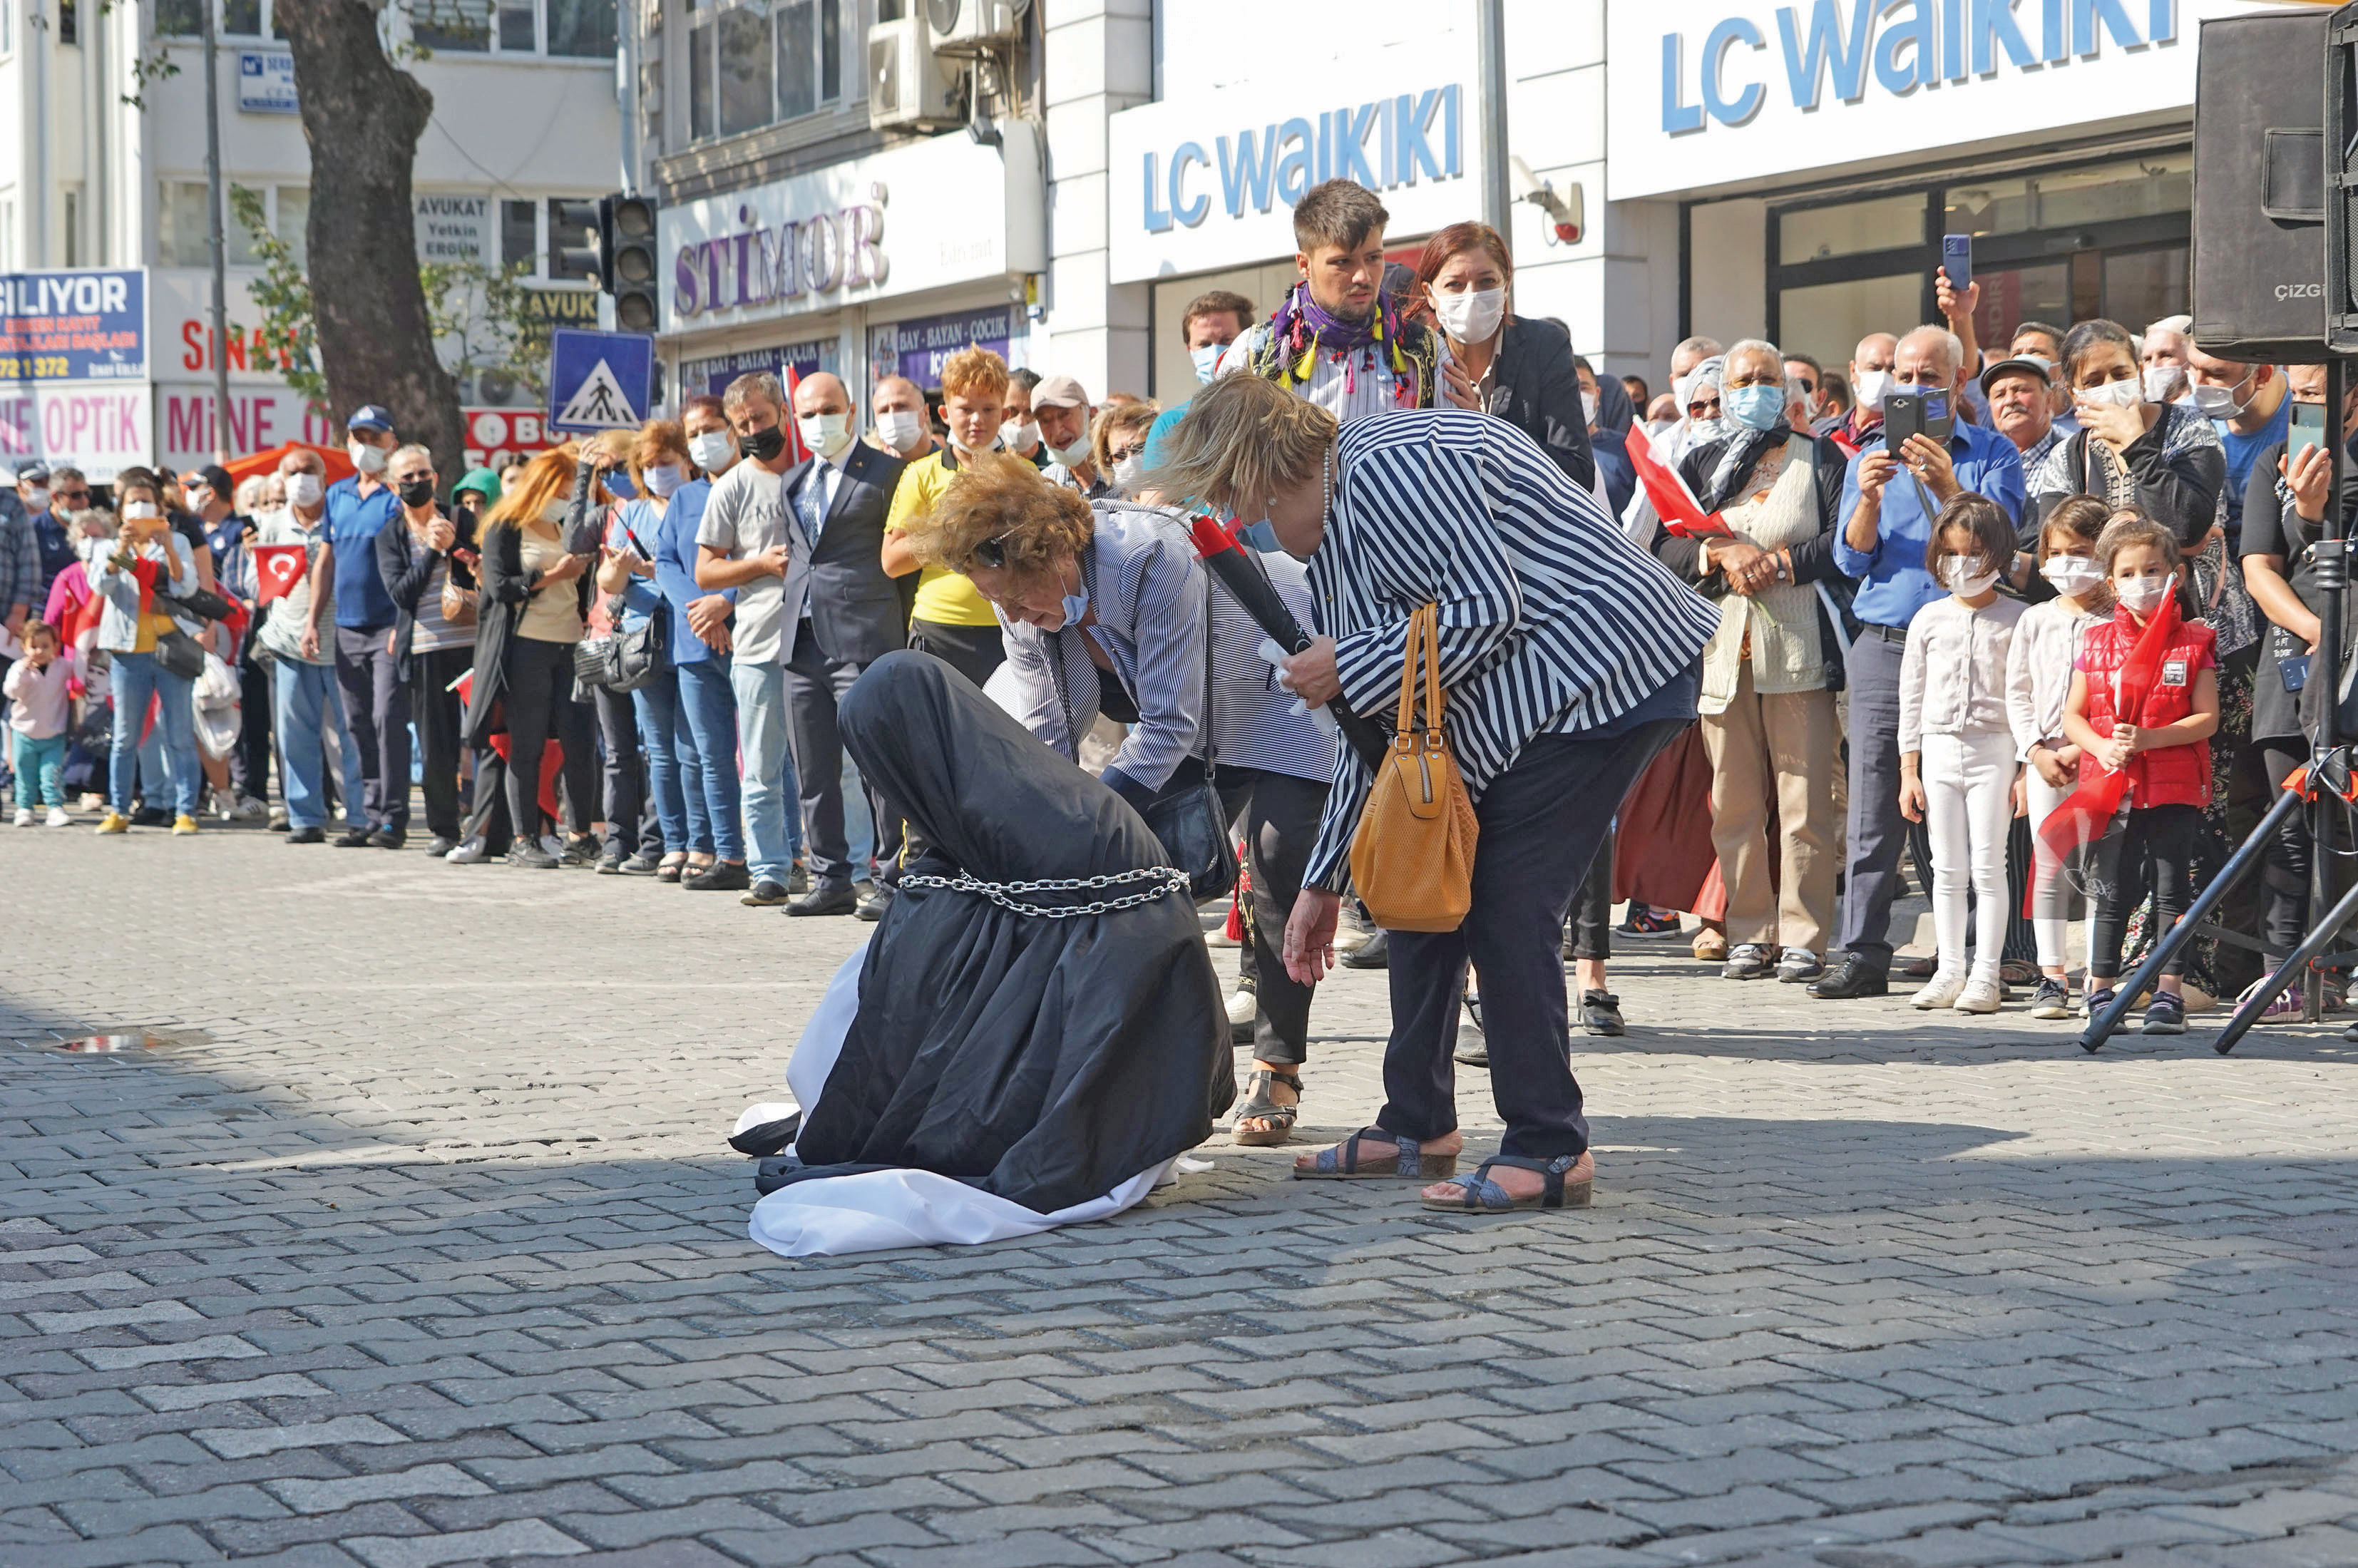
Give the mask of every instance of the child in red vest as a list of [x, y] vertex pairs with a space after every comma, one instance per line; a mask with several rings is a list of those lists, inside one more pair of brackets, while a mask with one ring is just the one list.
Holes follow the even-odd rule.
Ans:
[[[2092, 1017], [2112, 1001], [2126, 920], [2148, 891], [2137, 871], [2148, 860], [2156, 935], [2169, 930], [2192, 899], [2192, 865], [2201, 814], [2212, 792], [2208, 739], [2219, 725], [2214, 633], [2180, 614], [2180, 550], [2172, 531], [2138, 514], [2109, 524], [2099, 540], [2096, 557], [2118, 602], [2111, 621], [2086, 629], [2062, 719], [2066, 739], [2082, 749], [2080, 774], [2083, 789], [2114, 773], [2125, 775], [2125, 822], [2097, 843], [2089, 892], [2093, 903], [2085, 1008]], [[2183, 1033], [2182, 950], [2167, 964], [2143, 1023], [2146, 1033]]]

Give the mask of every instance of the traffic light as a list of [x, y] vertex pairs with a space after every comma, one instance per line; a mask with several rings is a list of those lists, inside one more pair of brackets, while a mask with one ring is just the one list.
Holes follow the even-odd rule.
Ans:
[[645, 196], [615, 194], [601, 201], [601, 286], [615, 297], [615, 324], [623, 330], [654, 333], [659, 321], [656, 204]]
[[603, 200], [555, 199], [550, 202], [550, 275], [553, 278], [599, 280], [603, 287]]

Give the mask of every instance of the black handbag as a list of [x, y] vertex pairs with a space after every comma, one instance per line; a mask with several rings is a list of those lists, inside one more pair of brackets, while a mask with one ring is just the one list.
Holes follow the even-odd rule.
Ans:
[[574, 674], [582, 686], [629, 694], [652, 683], [671, 668], [665, 615], [659, 612], [636, 630], [585, 639], [574, 648]]
[[213, 622], [226, 622], [235, 614], [235, 609], [227, 599], [209, 589], [198, 588], [185, 594], [172, 594], [158, 589], [150, 593], [153, 603], [168, 612], [186, 618]]
[[176, 629], [158, 634], [154, 652], [157, 665], [166, 672], [183, 678], [193, 679], [203, 673], [206, 666], [206, 654], [200, 644], [187, 633]]

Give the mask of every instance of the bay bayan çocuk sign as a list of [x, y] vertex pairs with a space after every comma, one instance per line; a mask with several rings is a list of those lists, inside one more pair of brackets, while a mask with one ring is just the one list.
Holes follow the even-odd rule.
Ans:
[[2253, 8], [2245, 0], [1655, 0], [1607, 8], [1607, 184], [1611, 200], [1712, 189], [1828, 167], [1940, 152], [1964, 139], [2006, 138], [2031, 146], [2067, 127], [2078, 135], [2183, 118], [2192, 103], [2196, 30], [2202, 16], [2237, 15]]
[[[978, 280], [1038, 272], [1046, 267], [1044, 176], [1036, 134], [1028, 121], [1011, 120], [1003, 124], [1001, 147], [980, 146], [965, 137], [945, 136], [741, 191], [665, 207], [659, 215], [659, 250], [669, 262], [664, 325], [666, 331], [813, 311]], [[896, 192], [905, 202], [901, 218], [888, 218]]]

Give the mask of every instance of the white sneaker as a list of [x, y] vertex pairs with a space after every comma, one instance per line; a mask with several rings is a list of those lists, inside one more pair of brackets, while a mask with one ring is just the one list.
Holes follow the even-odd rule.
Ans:
[[1997, 1012], [2000, 1009], [2004, 992], [2000, 981], [1994, 978], [1975, 977], [1967, 981], [1952, 1004], [1954, 1010], [1965, 1013], [1986, 1014]]
[[1231, 1030], [1248, 1030], [1253, 1027], [1257, 1014], [1257, 996], [1253, 990], [1240, 987], [1231, 994], [1227, 1002], [1227, 1016]]
[[49, 808], [44, 824], [51, 828], [74, 827], [74, 821], [62, 806], [54, 806]]
[[1937, 973], [1911, 1000], [1911, 1005], [1920, 1010], [1933, 1010], [1952, 1007], [1964, 989], [1966, 981], [1964, 975], [1946, 975]]
[[241, 797], [237, 802], [231, 814], [233, 818], [239, 820], [251, 820], [267, 816], [269, 807], [261, 800], [249, 795]]
[[20, 827], [28, 827], [34, 825], [35, 816], [30, 806], [18, 806], [14, 815], [14, 826]]
[[469, 839], [442, 857], [447, 863], [462, 865], [481, 863], [487, 859], [486, 841], [479, 838]]

